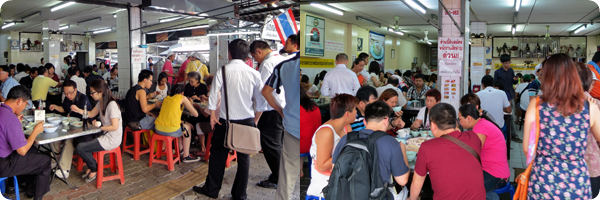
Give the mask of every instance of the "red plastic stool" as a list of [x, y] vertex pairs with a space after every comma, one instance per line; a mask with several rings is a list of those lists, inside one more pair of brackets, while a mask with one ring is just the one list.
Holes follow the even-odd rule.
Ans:
[[[140, 145], [140, 136], [143, 132], [144, 133], [150, 134], [150, 131], [145, 129], [140, 130], [136, 131], [132, 131], [128, 126], [125, 129], [125, 134], [123, 134], [123, 153], [128, 153], [133, 155], [134, 160], [138, 161], [141, 154], [145, 154], [150, 152], [150, 149], [142, 150], [143, 151], [140, 150], [141, 146], [145, 147], [143, 148], [148, 148], [148, 146], [147, 145]], [[132, 134], [134, 139], [134, 143], [130, 145], [126, 145], [127, 137], [128, 133]]]
[[[79, 155], [73, 155], [73, 159], [76, 160], [71, 163], [75, 166], [77, 171], [80, 172], [83, 170], [83, 166], [87, 165], [86, 164]], [[94, 158], [98, 159], [97, 158], [97, 153], [93, 153]]]
[[[213, 137], [213, 132], [210, 132], [206, 134], [207, 136], [207, 140], [206, 149], [204, 157], [206, 162], [208, 162], [210, 154], [211, 143], [212, 135]], [[230, 162], [237, 159], [237, 155], [236, 151], [232, 151], [228, 153], [228, 157], [226, 163], [226, 167], [230, 167]]]
[[204, 158], [205, 161], [208, 162], [210, 154], [211, 140], [213, 133], [214, 132], [210, 132], [206, 134], [207, 140], [206, 148]]
[[[152, 139], [150, 143], [150, 154], [149, 167], [152, 167], [152, 163], [155, 163], [167, 165], [169, 171], [174, 171], [174, 166], [175, 162], [180, 162], [180, 154], [179, 149], [178, 138], [176, 137], [163, 136], [158, 134], [153, 134]], [[159, 140], [157, 144], [156, 155], [154, 152], [154, 144]], [[159, 160], [164, 155], [168, 156], [166, 160]], [[173, 152], [173, 142], [175, 142], [175, 155]], [[163, 152], [163, 142], [166, 143], [166, 147]]]
[[228, 154], [228, 157], [226, 163], [226, 168], [230, 167], [230, 162], [237, 159], [237, 155], [236, 151], [231, 150]]
[[[108, 181], [117, 179], [121, 179], [120, 180], [121, 185], [123, 185], [125, 180], [122, 160], [121, 153], [121, 149], [116, 147], [115, 149], [97, 152], [98, 169], [97, 174], [97, 189], [102, 188], [102, 184], [104, 181]], [[112, 173], [114, 173], [118, 170], [118, 174], [112, 176], [104, 177], [104, 168], [110, 168]], [[110, 164], [105, 166], [104, 163], [104, 158], [105, 154], [109, 154], [110, 160]]]

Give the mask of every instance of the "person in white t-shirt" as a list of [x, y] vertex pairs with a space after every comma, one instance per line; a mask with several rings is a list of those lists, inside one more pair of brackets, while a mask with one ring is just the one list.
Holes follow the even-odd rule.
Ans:
[[515, 112], [516, 116], [516, 122], [519, 124], [524, 112], [527, 108], [530, 102], [529, 95], [528, 87], [531, 81], [531, 75], [527, 74], [523, 76], [523, 82], [519, 84], [515, 90], [515, 100], [520, 100], [516, 103], [518, 106]]
[[436, 89], [429, 89], [425, 94], [426, 99], [425, 100], [426, 106], [420, 109], [417, 116], [416, 120], [413, 123], [410, 128], [413, 130], [416, 130], [420, 128], [429, 129], [431, 128], [429, 118], [430, 113], [429, 112], [432, 107], [437, 104], [440, 103], [441, 99], [441, 93]]
[[511, 113], [512, 111], [508, 98], [505, 92], [501, 90], [495, 89], [493, 87], [493, 81], [494, 81], [492, 76], [487, 75], [483, 77], [481, 82], [484, 87], [485, 88], [476, 94], [480, 98], [481, 102], [481, 109], [488, 111], [492, 115], [495, 120], [495, 123], [502, 129], [505, 123], [504, 118], [504, 112]]
[[312, 99], [317, 99], [321, 96], [320, 95], [319, 91], [316, 85], [310, 83], [309, 81], [309, 77], [306, 75], [302, 75], [301, 80], [301, 84], [300, 82], [301, 87], [303, 87], [307, 93], [308, 96]]

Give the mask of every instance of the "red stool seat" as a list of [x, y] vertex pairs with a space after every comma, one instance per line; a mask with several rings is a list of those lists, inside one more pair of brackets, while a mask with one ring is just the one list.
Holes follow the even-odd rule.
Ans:
[[[86, 164], [79, 155], [73, 155], [73, 157], [74, 161], [72, 163], [76, 168], [77, 171], [80, 172], [83, 170], [83, 166], [87, 165]], [[97, 158], [97, 153], [93, 153], [94, 158]]]
[[[210, 154], [211, 143], [212, 135], [213, 137], [213, 132], [210, 132], [206, 134], [207, 136], [207, 140], [206, 149], [204, 157], [206, 162], [208, 162]], [[231, 151], [230, 153], [229, 151], [228, 157], [226, 163], [226, 167], [230, 167], [230, 162], [237, 159], [237, 155], [236, 151]]]
[[[139, 160], [140, 155], [145, 154], [150, 152], [150, 149], [141, 150], [140, 147], [148, 148], [148, 146], [146, 145], [141, 145], [140, 136], [143, 133], [147, 133], [145, 134], [149, 135], [151, 131], [144, 129], [136, 131], [132, 131], [128, 126], [125, 129], [123, 136], [123, 153], [128, 153], [133, 155], [134, 160]], [[132, 133], [134, 140], [133, 144], [129, 145], [126, 145], [127, 137], [128, 133]]]
[[[169, 171], [174, 171], [174, 166], [175, 162], [181, 162], [180, 154], [179, 149], [178, 138], [176, 137], [163, 136], [159, 134], [153, 134], [150, 144], [150, 154], [149, 167], [152, 167], [152, 163], [155, 163], [167, 165]], [[168, 156], [166, 160], [159, 160], [164, 155]], [[173, 142], [175, 142], [175, 149], [176, 153], [173, 153]], [[156, 142], [157, 147], [156, 149], [157, 153], [155, 155], [154, 146]], [[163, 143], [165, 143], [165, 149], [163, 152]]]
[[[97, 189], [101, 188], [103, 182], [117, 179], [121, 179], [120, 180], [121, 185], [123, 185], [125, 180], [122, 160], [121, 153], [121, 148], [115, 148], [115, 149], [97, 152], [97, 157], [96, 159], [98, 163], [97, 182]], [[104, 168], [110, 168], [112, 173], [115, 173], [118, 169], [118, 174], [111, 176], [104, 177]], [[109, 154], [110, 160], [109, 165], [104, 165], [104, 158], [105, 154]]]

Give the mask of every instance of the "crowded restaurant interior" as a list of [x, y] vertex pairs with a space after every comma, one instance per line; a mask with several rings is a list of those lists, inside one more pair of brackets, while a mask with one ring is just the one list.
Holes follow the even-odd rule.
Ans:
[[301, 135], [300, 152], [302, 159], [301, 198], [306, 200], [363, 198], [376, 199], [536, 199], [593, 199], [600, 191], [597, 160], [600, 156], [596, 120], [599, 94], [600, 51], [597, 47], [600, 38], [599, 5], [594, 1], [526, 0], [484, 1], [446, 0], [356, 1], [308, 0], [301, 2], [300, 9], [302, 45], [301, 56], [301, 91], [306, 92], [301, 98]]
[[300, 19], [298, 2], [291, 0], [272, 1], [256, 0], [127, 0], [105, 1], [83, 0], [10, 0], [1, 2], [0, 50], [4, 52], [0, 59], [0, 199], [174, 199], [292, 199], [299, 197], [299, 111], [299, 61], [300, 39], [298, 32]]

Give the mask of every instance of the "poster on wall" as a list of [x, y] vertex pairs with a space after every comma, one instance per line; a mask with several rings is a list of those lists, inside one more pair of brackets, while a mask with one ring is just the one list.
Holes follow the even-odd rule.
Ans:
[[444, 77], [442, 81], [442, 99], [445, 100], [460, 100], [459, 97], [459, 91], [460, 77]]
[[357, 51], [362, 51], [363, 47], [363, 38], [357, 38]]
[[385, 40], [385, 35], [370, 31], [369, 34], [369, 46], [370, 60], [378, 62], [382, 71], [385, 69], [384, 64], [384, 58], [385, 52], [384, 48]]
[[306, 15], [306, 24], [305, 33], [306, 31], [305, 38], [305, 52], [304, 50], [306, 56], [320, 56], [320, 57], [324, 56], [325, 36], [325, 20], [323, 19], [308, 15]]

